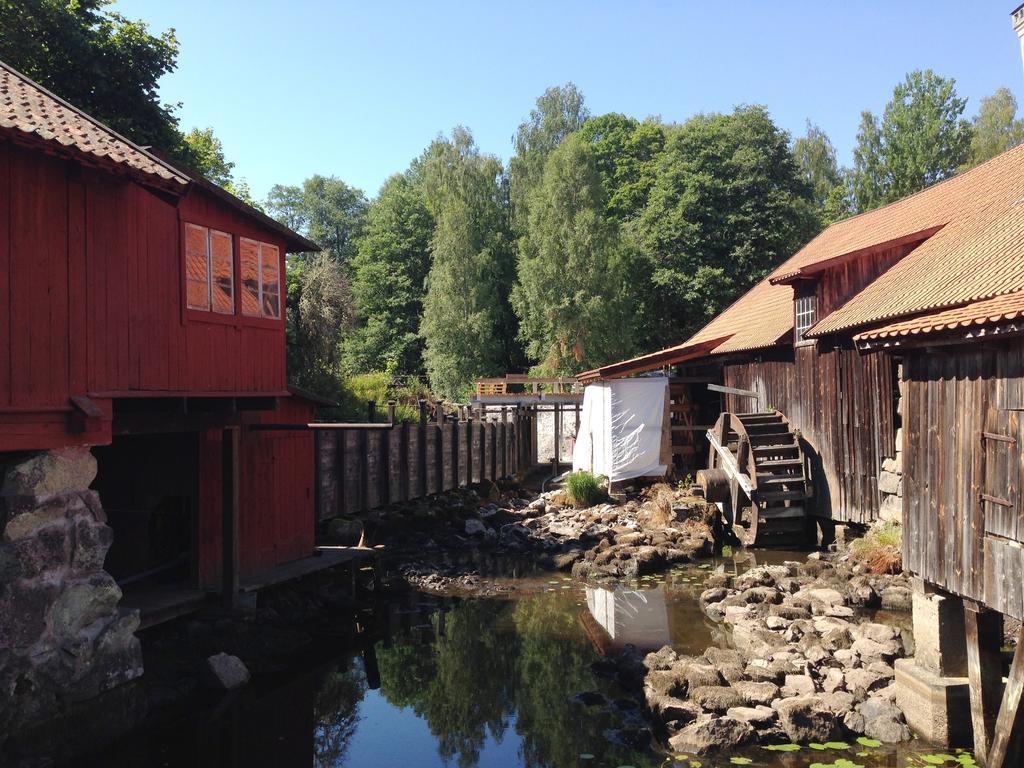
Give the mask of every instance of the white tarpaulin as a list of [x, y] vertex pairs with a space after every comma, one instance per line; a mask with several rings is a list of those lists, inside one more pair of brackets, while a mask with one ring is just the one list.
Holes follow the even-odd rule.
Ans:
[[580, 421], [573, 457], [573, 471], [585, 470], [607, 477], [613, 482], [644, 476], [665, 475], [667, 468], [661, 461], [662, 426], [668, 383], [667, 376], [613, 380], [591, 384], [585, 388]]

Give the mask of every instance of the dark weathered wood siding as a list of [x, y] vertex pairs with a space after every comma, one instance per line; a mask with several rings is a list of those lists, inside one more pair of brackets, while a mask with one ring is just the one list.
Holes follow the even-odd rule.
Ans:
[[728, 395], [726, 410], [740, 413], [770, 406], [782, 411], [802, 436], [805, 449], [811, 456], [816, 512], [839, 521], [865, 523], [877, 518], [880, 502], [877, 481], [883, 460], [895, 455], [894, 375], [891, 360], [884, 354], [865, 356], [848, 347], [827, 347], [820, 342], [788, 349], [762, 359], [729, 363], [724, 366], [724, 383], [728, 386], [759, 392], [759, 405], [750, 398]]
[[1024, 617], [1024, 509], [1019, 492], [1024, 468], [1024, 412], [1024, 340], [1017, 339], [990, 346], [972, 344], [941, 348], [934, 352], [908, 351], [904, 364], [906, 401], [904, 409], [904, 568], [953, 593], [985, 602], [991, 607], [1015, 617]]

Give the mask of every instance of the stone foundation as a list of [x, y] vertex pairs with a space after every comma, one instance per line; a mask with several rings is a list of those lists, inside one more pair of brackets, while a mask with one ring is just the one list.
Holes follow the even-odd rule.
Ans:
[[122, 614], [117, 610], [122, 591], [102, 566], [113, 537], [97, 494], [88, 489], [97, 472], [95, 459], [87, 448], [70, 448], [38, 454], [7, 467], [0, 490], [0, 716], [0, 733], [10, 733], [62, 714], [68, 707], [142, 675], [141, 646], [134, 633], [138, 625], [138, 613]]
[[967, 672], [966, 641], [962, 600], [951, 595], [936, 593], [917, 583], [913, 596], [913, 628], [915, 643], [915, 656], [896, 663], [896, 694], [911, 728], [924, 739], [947, 748], [955, 746], [972, 747], [972, 726]]

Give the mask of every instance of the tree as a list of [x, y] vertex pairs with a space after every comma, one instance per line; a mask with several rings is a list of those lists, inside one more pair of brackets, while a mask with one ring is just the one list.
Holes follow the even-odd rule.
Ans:
[[344, 364], [349, 374], [381, 370], [402, 374], [419, 374], [425, 370], [422, 358], [422, 340], [418, 333], [424, 298], [426, 277], [430, 267], [430, 244], [434, 223], [421, 188], [410, 173], [394, 175], [386, 181], [368, 210], [362, 234], [356, 242], [356, 253], [352, 261], [354, 298], [363, 323], [344, 343]]
[[811, 189], [813, 203], [824, 209], [834, 188], [841, 183], [841, 176], [834, 147], [828, 137], [822, 129], [808, 120], [806, 124], [806, 134], [793, 142], [793, 156], [802, 177]]
[[643, 208], [654, 182], [658, 156], [665, 146], [665, 128], [654, 121], [641, 122], [617, 113], [611, 113], [588, 119], [578, 132], [592, 144], [597, 167], [600, 173], [608, 217], [618, 222], [625, 222], [635, 217]]
[[209, 181], [220, 186], [248, 204], [262, 210], [262, 205], [252, 197], [248, 184], [244, 179], [236, 181], [233, 174], [235, 164], [226, 159], [222, 143], [214, 134], [212, 126], [204, 129], [194, 128], [184, 136], [184, 142], [191, 155], [191, 167]]
[[596, 150], [585, 135], [573, 134], [551, 153], [544, 169], [543, 180], [531, 198], [527, 238], [521, 238], [517, 285], [513, 290], [513, 304], [520, 319], [520, 334], [529, 357], [539, 363], [538, 371], [550, 375], [573, 373], [618, 359], [630, 349], [633, 340], [624, 299], [628, 282], [624, 267], [625, 249], [614, 222], [606, 217], [606, 202]]
[[183, 160], [190, 159], [177, 126], [176, 105], [160, 103], [157, 84], [163, 75], [175, 69], [179, 43], [171, 29], [157, 36], [151, 35], [143, 22], [130, 20], [118, 13], [106, 10], [111, 0], [0, 0], [0, 59], [138, 144], [155, 146]]
[[510, 193], [513, 227], [519, 235], [527, 229], [529, 197], [532, 191], [540, 182], [547, 157], [567, 136], [580, 128], [589, 117], [583, 95], [570, 81], [563, 86], [551, 86], [538, 98], [528, 118], [519, 126], [513, 139], [515, 154], [509, 163]]
[[667, 346], [687, 337], [807, 241], [819, 227], [810, 194], [790, 151], [788, 135], [776, 127], [763, 106], [738, 107], [732, 114], [700, 114], [670, 132], [658, 162], [657, 177], [647, 205], [637, 220], [635, 234], [645, 253], [646, 267], [632, 271], [636, 279], [647, 278], [641, 292], [649, 320], [644, 347]]
[[917, 70], [908, 74], [903, 82], [896, 86], [880, 122], [869, 112], [864, 112], [854, 156], [853, 195], [860, 212], [897, 200], [953, 175], [967, 160], [971, 149], [972, 131], [970, 123], [961, 117], [967, 102], [956, 95], [955, 80], [940, 77], [930, 70]]
[[355, 254], [355, 242], [360, 232], [368, 203], [362, 191], [335, 177], [325, 177], [318, 174], [307, 179], [299, 186], [274, 185], [268, 194], [266, 204], [269, 214], [288, 227], [305, 235], [344, 265], [348, 265]]
[[303, 388], [327, 396], [337, 396], [339, 392], [340, 368], [340, 343], [345, 333], [351, 326], [354, 314], [350, 288], [342, 267], [330, 254], [320, 253], [305, 259], [290, 258], [287, 271], [287, 313], [286, 317], [288, 370], [293, 383]]
[[506, 295], [515, 273], [507, 222], [507, 201], [500, 160], [480, 154], [468, 129], [455, 128], [450, 139], [438, 137], [414, 166], [414, 171], [421, 174], [427, 207], [436, 222], [431, 242], [432, 265], [429, 272], [420, 332], [425, 342], [424, 360], [432, 389], [445, 398], [456, 399], [466, 394], [474, 377], [494, 375], [508, 369], [515, 323]]
[[983, 97], [980, 103], [979, 111], [973, 122], [973, 132], [969, 159], [965, 167], [972, 167], [1024, 142], [1024, 120], [1016, 118], [1017, 102], [1010, 90], [1002, 86], [992, 96]]

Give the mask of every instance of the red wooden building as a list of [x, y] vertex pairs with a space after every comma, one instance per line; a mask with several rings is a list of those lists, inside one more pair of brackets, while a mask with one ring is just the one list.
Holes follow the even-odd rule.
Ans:
[[[95, 446], [98, 489], [115, 535], [106, 568], [121, 582], [173, 584], [197, 590], [220, 585], [224, 552], [237, 552], [238, 568], [227, 570], [230, 580], [252, 578], [269, 568], [313, 553], [313, 438], [311, 432], [252, 431], [253, 423], [311, 421], [315, 404], [288, 393], [285, 365], [284, 277], [286, 253], [316, 250], [315, 245], [224, 191], [140, 148], [8, 67], [0, 63], [0, 457], [72, 445]], [[237, 549], [223, 546], [224, 531], [237, 531]], [[224, 519], [222, 509], [237, 509], [237, 529]]]

